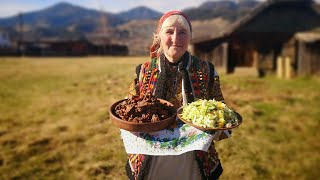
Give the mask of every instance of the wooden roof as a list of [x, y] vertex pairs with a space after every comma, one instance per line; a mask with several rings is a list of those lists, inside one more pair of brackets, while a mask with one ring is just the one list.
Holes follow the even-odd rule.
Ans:
[[[219, 40], [224, 39], [235, 33], [243, 31], [250, 32], [278, 32], [285, 31], [283, 32], [293, 31], [290, 33], [311, 30], [307, 28], [316, 27], [320, 27], [320, 15], [318, 5], [314, 3], [310, 0], [268, 0], [257, 7], [245, 16], [234, 23], [222, 31], [217, 34], [213, 34], [193, 39], [191, 43], [194, 44], [215, 40]], [[281, 13], [281, 16], [271, 11], [268, 12], [267, 10], [276, 10]], [[300, 22], [299, 27], [296, 23], [297, 23]], [[302, 17], [304, 13], [306, 17]], [[258, 22], [258, 16], [260, 19]], [[287, 20], [290, 19], [290, 22]]]
[[320, 41], [320, 33], [310, 32], [300, 32], [302, 33], [297, 33], [295, 36], [295, 37], [297, 40], [309, 43], [317, 42]]

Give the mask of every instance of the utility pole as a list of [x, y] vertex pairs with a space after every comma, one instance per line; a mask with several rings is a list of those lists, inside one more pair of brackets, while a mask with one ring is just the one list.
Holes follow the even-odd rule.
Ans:
[[18, 30], [19, 34], [18, 41], [18, 46], [19, 54], [22, 56], [24, 56], [24, 50], [23, 39], [24, 41], [23, 32], [23, 14], [20, 12], [19, 11], [18, 18]]
[[106, 53], [106, 43], [108, 43], [107, 40], [108, 42], [107, 37], [107, 19], [105, 14], [104, 13], [103, 9], [101, 10], [100, 25], [101, 30], [100, 28], [100, 30], [102, 35], [103, 43], [103, 55], [107, 54]]
[[104, 10], [103, 6], [99, 6], [101, 7], [100, 12], [101, 12], [99, 25], [98, 29], [99, 27], [99, 33], [101, 36], [103, 44], [103, 55], [107, 54], [106, 53], [106, 47], [108, 43], [109, 45], [109, 38], [108, 34], [109, 32], [108, 23], [108, 19], [104, 11]]

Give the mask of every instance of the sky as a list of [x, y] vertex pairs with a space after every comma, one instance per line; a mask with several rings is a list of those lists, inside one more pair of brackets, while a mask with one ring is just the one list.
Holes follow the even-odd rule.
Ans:
[[138, 6], [144, 5], [158, 11], [163, 13], [167, 11], [175, 9], [176, 10], [182, 10], [186, 8], [192, 7], [196, 7], [200, 6], [204, 2], [211, 0], [0, 0], [0, 18], [7, 17], [15, 15], [19, 13], [24, 13], [28, 12], [42, 9], [53, 5], [60, 2], [67, 2], [72, 4], [81, 6], [85, 8], [100, 10], [103, 10], [107, 12], [116, 13], [128, 10]]
[[[187, 8], [196, 7], [200, 6], [203, 2], [209, 1], [211, 0], [0, 0], [0, 18], [10, 17], [18, 14], [19, 13], [26, 13], [32, 11], [40, 10], [53, 5], [60, 2], [66, 2], [86, 8], [99, 10], [103, 10], [107, 12], [116, 13], [129, 10], [135, 7], [140, 6], [146, 6], [163, 13], [172, 10], [182, 10]], [[316, 1], [320, 3], [320, 0], [316, 0]], [[266, 1], [264, 0], [258, 0], [261, 1]], [[210, 1], [216, 1], [212, 0]]]

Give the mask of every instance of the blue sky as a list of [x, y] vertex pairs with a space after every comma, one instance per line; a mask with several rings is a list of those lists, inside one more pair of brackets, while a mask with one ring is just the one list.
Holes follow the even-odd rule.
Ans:
[[165, 12], [173, 9], [180, 10], [184, 9], [188, 7], [196, 7], [209, 0], [0, 0], [0, 17], [6, 17], [18, 14], [19, 12], [24, 13], [36, 10], [39, 10], [44, 8], [55, 4], [59, 2], [67, 2], [87, 8], [100, 10], [102, 9], [108, 12], [119, 12], [128, 10], [137, 6], [145, 5], [146, 6], [156, 10], [160, 12]]
[[[72, 4], [81, 6], [86, 8], [93, 9], [102, 10], [115, 13], [128, 10], [138, 6], [144, 5], [160, 12], [164, 12], [175, 9], [176, 10], [180, 10], [191, 7], [196, 7], [202, 4], [202, 3], [211, 0], [0, 0], [0, 18], [12, 16], [18, 14], [19, 12], [24, 13], [45, 8], [55, 4], [59, 2], [67, 2]], [[320, 2], [320, 0], [315, 1]], [[266, 0], [259, 0], [264, 1]]]

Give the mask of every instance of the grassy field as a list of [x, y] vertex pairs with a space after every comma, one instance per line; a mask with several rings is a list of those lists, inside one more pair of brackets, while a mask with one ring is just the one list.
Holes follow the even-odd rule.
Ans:
[[[135, 65], [149, 59], [145, 57], [86, 57], [83, 58], [0, 58], [0, 179], [126, 179], [124, 168], [126, 156], [119, 134], [119, 130], [109, 120], [108, 108], [111, 104], [125, 96], [129, 85], [134, 76]], [[222, 89], [227, 103], [244, 117], [244, 123], [238, 128], [234, 130], [232, 138], [215, 143], [224, 168], [221, 180], [238, 179], [314, 179], [320, 176], [319, 168], [320, 156], [320, 131], [320, 77], [306, 77], [289, 80], [280, 80], [270, 75], [262, 80], [245, 73], [240, 73], [232, 75], [221, 75]]]

